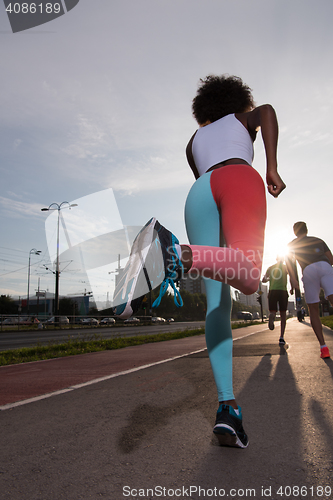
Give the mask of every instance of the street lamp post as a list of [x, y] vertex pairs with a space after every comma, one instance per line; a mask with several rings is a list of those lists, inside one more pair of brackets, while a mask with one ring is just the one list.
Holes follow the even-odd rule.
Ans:
[[37, 250], [34, 248], [30, 250], [29, 255], [28, 275], [28, 280], [27, 299], [27, 314], [29, 317], [30, 307], [29, 309], [30, 304], [29, 301], [30, 283], [30, 272], [31, 254], [40, 255], [41, 251]]
[[[55, 278], [56, 276], [55, 285], [55, 301], [54, 308], [55, 324], [59, 323], [59, 274], [60, 276], [59, 267], [59, 230], [60, 212], [62, 208], [67, 208], [71, 209], [73, 207], [77, 206], [77, 204], [71, 204], [66, 201], [59, 204], [57, 203], [53, 203], [46, 208], [42, 208], [41, 211], [49, 211], [56, 210], [58, 211], [57, 228], [57, 250], [56, 265]], [[66, 207], [63, 205], [67, 205]]]

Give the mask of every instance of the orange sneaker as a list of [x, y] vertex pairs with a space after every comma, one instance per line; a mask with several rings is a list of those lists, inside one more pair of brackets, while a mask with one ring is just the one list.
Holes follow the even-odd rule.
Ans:
[[323, 358], [330, 358], [330, 355], [329, 350], [327, 346], [321, 348], [321, 352], [320, 357]]

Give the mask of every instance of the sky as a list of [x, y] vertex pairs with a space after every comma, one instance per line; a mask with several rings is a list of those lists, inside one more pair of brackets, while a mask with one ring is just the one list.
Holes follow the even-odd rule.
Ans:
[[[194, 180], [185, 156], [185, 147], [197, 127], [191, 112], [191, 104], [200, 79], [210, 74], [227, 74], [240, 76], [252, 89], [257, 105], [269, 103], [275, 108], [279, 122], [278, 171], [288, 187], [276, 200], [267, 193], [268, 212], [263, 270], [275, 262], [276, 255], [293, 239], [292, 224], [301, 219], [307, 223], [310, 234], [322, 238], [333, 250], [333, 235], [330, 225], [332, 191], [331, 170], [333, 141], [331, 120], [333, 104], [332, 28], [333, 4], [331, 0], [306, 1], [266, 0], [167, 0], [80, 0], [75, 8], [51, 22], [17, 33], [12, 33], [3, 2], [0, 3], [0, 50], [1, 72], [0, 115], [0, 293], [15, 297], [27, 295], [28, 262], [30, 256], [30, 295], [38, 288], [54, 292], [54, 275], [50, 270], [52, 247], [56, 251], [56, 240], [48, 244], [45, 223], [49, 213], [40, 211], [53, 203], [76, 202], [78, 206], [66, 211], [68, 217], [80, 208], [80, 200], [95, 199], [97, 227], [103, 219], [121, 221], [122, 225], [141, 227], [153, 216], [174, 233], [182, 243], [188, 243], [183, 215], [186, 196]], [[91, 290], [91, 283], [80, 272], [61, 261], [60, 293], [81, 294]], [[260, 133], [255, 143], [254, 167], [265, 178], [265, 158]], [[113, 193], [115, 202], [104, 203], [105, 193]], [[40, 255], [31, 254], [32, 249], [41, 250]]]

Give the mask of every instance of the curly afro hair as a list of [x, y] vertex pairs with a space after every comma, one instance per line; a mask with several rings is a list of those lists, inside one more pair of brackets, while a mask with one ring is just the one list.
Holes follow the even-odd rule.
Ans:
[[242, 79], [236, 76], [222, 75], [221, 76], [209, 75], [204, 79], [200, 79], [199, 87], [196, 95], [192, 102], [192, 107], [193, 115], [199, 125], [203, 125], [208, 121], [213, 122], [231, 113], [240, 113], [248, 111], [255, 107], [251, 90], [248, 86], [243, 83]]

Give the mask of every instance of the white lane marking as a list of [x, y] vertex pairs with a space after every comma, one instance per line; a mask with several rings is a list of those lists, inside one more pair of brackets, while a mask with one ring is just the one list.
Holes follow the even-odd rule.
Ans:
[[188, 353], [170, 358], [152, 363], [133, 368], [119, 372], [106, 376], [95, 379], [79, 384], [74, 385], [67, 388], [31, 398], [13, 403], [5, 404], [7, 405], [0, 406], [0, 410], [6, 410], [10, 409], [30, 403], [35, 402], [54, 396], [60, 395], [81, 388], [101, 382], [120, 376], [125, 375], [141, 370], [171, 361], [194, 354], [205, 351], [206, 348]]

